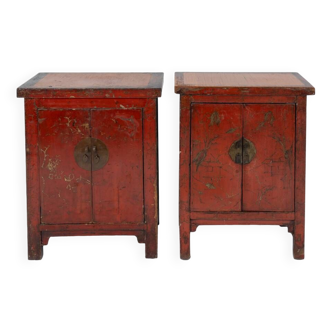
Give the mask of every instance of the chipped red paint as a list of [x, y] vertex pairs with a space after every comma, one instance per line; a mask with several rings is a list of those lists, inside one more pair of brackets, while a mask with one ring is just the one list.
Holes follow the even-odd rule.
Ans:
[[73, 152], [75, 147], [81, 140], [90, 136], [90, 112], [82, 110], [37, 110], [39, 134], [39, 157], [40, 163], [39, 172], [40, 178], [41, 212], [41, 223], [48, 224], [88, 223], [92, 222], [91, 185], [91, 172], [83, 169], [77, 165]]
[[99, 139], [106, 144], [109, 154], [109, 159], [106, 165], [102, 169], [92, 172], [93, 189], [92, 193], [93, 199], [93, 220], [98, 223], [144, 223], [143, 196], [143, 158], [142, 109], [131, 110], [115, 109], [106, 110], [94, 109], [91, 113], [91, 133], [92, 137]]
[[242, 136], [242, 105], [236, 104], [232, 105], [224, 104], [194, 104], [192, 106], [191, 125], [191, 211], [241, 211], [241, 194], [242, 172], [242, 165], [236, 164], [229, 157], [228, 151], [233, 142], [239, 140]]
[[[42, 259], [43, 245], [48, 244], [49, 238], [55, 236], [117, 235], [135, 235], [140, 243], [145, 243], [147, 258], [157, 258], [158, 214], [157, 123], [157, 102], [156, 97], [161, 95], [162, 74], [146, 74], [64, 74], [38, 75], [18, 89], [18, 96], [25, 96], [27, 164], [28, 228], [28, 259]], [[107, 146], [108, 156], [106, 164], [100, 169], [87, 170], [80, 167], [74, 156], [75, 148], [79, 142], [92, 142], [92, 138], [101, 140]], [[83, 158], [93, 165], [92, 157], [85, 157], [84, 153], [93, 156], [92, 152], [90, 145], [79, 158]], [[104, 96], [105, 91], [110, 92], [113, 88], [113, 94]], [[89, 82], [96, 86], [91, 90]], [[62, 87], [55, 87], [60, 81]], [[76, 94], [71, 94], [74, 87]], [[53, 85], [49, 83], [56, 78]]]
[[[298, 74], [294, 73], [211, 73], [176, 73], [175, 92], [180, 93], [180, 198], [179, 202], [180, 242], [180, 254], [182, 259], [190, 259], [190, 232], [194, 232], [199, 225], [274, 225], [287, 226], [289, 232], [293, 234], [293, 253], [295, 259], [304, 259], [305, 175], [306, 98], [306, 94], [314, 94], [314, 88]], [[236, 164], [227, 153], [232, 143], [238, 138], [239, 133], [244, 143], [244, 138], [254, 144], [255, 150], [254, 156], [250, 163]]]
[[295, 105], [283, 104], [244, 104], [243, 137], [254, 143], [257, 152], [255, 157], [249, 164], [243, 165], [243, 211], [294, 211], [294, 173], [295, 127]]

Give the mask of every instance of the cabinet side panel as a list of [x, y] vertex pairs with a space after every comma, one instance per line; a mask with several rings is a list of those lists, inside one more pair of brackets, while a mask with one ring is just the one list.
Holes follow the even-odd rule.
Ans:
[[90, 136], [90, 112], [81, 110], [38, 110], [39, 142], [40, 174], [42, 223], [49, 224], [86, 223], [92, 221], [91, 190], [91, 171], [83, 169], [76, 163], [74, 155], [75, 146], [82, 140]]
[[295, 259], [304, 259], [305, 224], [305, 180], [306, 158], [306, 96], [302, 96], [297, 99], [296, 122], [296, 155], [295, 192], [295, 217], [293, 237], [293, 254]]
[[193, 104], [192, 111], [191, 140], [191, 211], [241, 211], [241, 195], [242, 165], [234, 162], [229, 155], [229, 149], [235, 141], [241, 140], [242, 134], [242, 105], [220, 104]]
[[38, 170], [39, 166], [38, 143], [38, 136], [37, 113], [34, 99], [25, 99], [25, 119], [26, 141], [26, 167], [27, 189], [27, 215], [28, 237], [28, 259], [41, 259], [43, 255], [43, 249], [41, 241], [41, 232], [39, 231], [40, 219], [40, 195], [39, 174]]
[[181, 259], [190, 259], [190, 185], [190, 146], [191, 120], [190, 116], [191, 110], [191, 97], [180, 95], [180, 127], [179, 166], [179, 217], [180, 239], [180, 255]]
[[107, 164], [102, 168], [92, 172], [93, 190], [93, 212], [95, 222], [102, 223], [144, 223], [143, 208], [143, 164], [142, 125], [142, 109], [121, 109], [99, 110], [93, 109], [91, 112], [91, 132], [92, 138], [96, 138], [100, 140], [107, 146], [109, 157]]
[[144, 202], [145, 210], [144, 208], [146, 228], [146, 258], [157, 258], [158, 252], [158, 219], [159, 215], [158, 204], [158, 180], [157, 141], [158, 137], [157, 118], [157, 100], [152, 99], [148, 99], [145, 107], [143, 111], [143, 121], [144, 153]]
[[294, 211], [294, 162], [295, 140], [295, 106], [288, 104], [246, 104], [244, 107], [244, 138], [250, 140], [254, 145], [256, 150], [256, 154], [250, 163], [243, 165], [243, 211]]

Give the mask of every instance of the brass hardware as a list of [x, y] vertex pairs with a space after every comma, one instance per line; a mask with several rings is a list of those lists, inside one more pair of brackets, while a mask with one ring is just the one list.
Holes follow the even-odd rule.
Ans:
[[76, 146], [74, 150], [74, 157], [77, 164], [82, 168], [86, 170], [90, 170], [95, 171], [100, 169], [105, 166], [108, 161], [109, 157], [109, 153], [107, 147], [101, 140], [94, 138], [85, 138], [79, 142]]
[[240, 164], [242, 163], [242, 157], [240, 153], [237, 153], [235, 156], [235, 163]]
[[254, 142], [252, 142], [245, 138], [243, 138], [243, 164], [247, 164], [250, 163], [255, 156], [256, 154], [256, 149], [253, 143]]
[[233, 143], [230, 148], [228, 152], [231, 159], [237, 164], [242, 164], [242, 137], [240, 140], [233, 142]]
[[109, 157], [109, 153], [106, 145], [100, 140], [95, 138], [91, 138], [92, 150], [92, 170], [94, 171], [98, 170], [102, 168], [107, 164]]
[[252, 142], [245, 138], [241, 138], [240, 140], [233, 142], [228, 152], [231, 159], [237, 164], [246, 164], [250, 163], [256, 154], [256, 149], [253, 143]]
[[91, 170], [91, 148], [90, 150], [91, 142], [91, 138], [84, 138], [86, 139], [81, 140], [76, 146], [74, 150], [74, 157], [77, 164], [82, 168], [86, 170]]
[[84, 150], [85, 154], [83, 156], [83, 162], [86, 163], [89, 161], [90, 157], [90, 151], [88, 146], [86, 146]]

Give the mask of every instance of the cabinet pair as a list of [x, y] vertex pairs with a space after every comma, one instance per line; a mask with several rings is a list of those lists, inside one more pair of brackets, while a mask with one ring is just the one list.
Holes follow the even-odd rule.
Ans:
[[[162, 95], [163, 73], [40, 73], [18, 88], [17, 95], [25, 98], [28, 229], [28, 259], [42, 259], [43, 245], [47, 245], [50, 237], [61, 236], [111, 235], [135, 235], [140, 243], [145, 243], [146, 258], [156, 258], [159, 216], [158, 197], [158, 99]], [[297, 73], [175, 73], [175, 92], [180, 94], [180, 137], [179, 214], [181, 259], [190, 259], [190, 233], [195, 231], [199, 225], [284, 225], [293, 236], [293, 254], [296, 259], [304, 259], [305, 175], [306, 110], [306, 96], [316, 93], [314, 88]]]

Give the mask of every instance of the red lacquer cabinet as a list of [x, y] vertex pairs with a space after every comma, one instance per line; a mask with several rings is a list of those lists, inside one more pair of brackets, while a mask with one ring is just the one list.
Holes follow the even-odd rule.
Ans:
[[175, 92], [180, 94], [180, 192], [179, 209], [181, 259], [190, 259], [190, 234], [200, 225], [275, 225], [286, 226], [293, 235], [293, 254], [296, 259], [304, 259], [305, 174], [306, 114], [306, 95], [314, 94], [314, 88], [297, 73], [175, 73]]
[[44, 245], [48, 244], [49, 238], [55, 236], [115, 235], [135, 235], [140, 243], [145, 243], [147, 258], [157, 258], [158, 208], [158, 166], [157, 99], [161, 94], [163, 73], [95, 73], [51, 73], [39, 74], [18, 88], [18, 97], [25, 97], [27, 184], [28, 221], [28, 259], [42, 259]]

